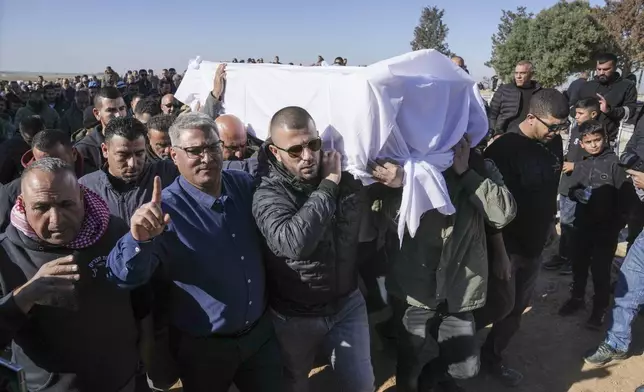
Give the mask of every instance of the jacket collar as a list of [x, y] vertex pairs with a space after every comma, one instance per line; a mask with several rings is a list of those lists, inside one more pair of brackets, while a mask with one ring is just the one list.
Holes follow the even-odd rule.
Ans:
[[221, 195], [217, 198], [206, 193], [198, 189], [187, 181], [183, 176], [179, 176], [178, 181], [181, 188], [192, 198], [199, 204], [209, 209], [211, 209], [218, 203], [224, 204], [228, 197], [226, 190], [228, 186], [227, 182], [228, 180], [228, 174], [223, 171], [221, 173]]

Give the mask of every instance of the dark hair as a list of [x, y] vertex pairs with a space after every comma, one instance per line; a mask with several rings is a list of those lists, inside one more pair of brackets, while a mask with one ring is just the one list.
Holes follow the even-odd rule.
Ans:
[[127, 117], [117, 117], [110, 121], [105, 128], [104, 132], [106, 141], [109, 141], [112, 137], [117, 136], [123, 137], [130, 141], [134, 141], [141, 137], [145, 137], [146, 131], [145, 125], [135, 118]]
[[146, 73], [147, 75], [147, 70], [143, 69], [140, 69], [139, 71], [139, 75], [141, 73]]
[[55, 87], [55, 85], [50, 83], [44, 85], [43, 90], [53, 90]]
[[172, 125], [176, 118], [173, 114], [160, 114], [151, 118], [146, 125], [148, 131], [153, 129], [164, 133], [168, 133], [169, 129]]
[[594, 98], [590, 97], [592, 98], [580, 99], [575, 105], [575, 109], [581, 109], [593, 111], [593, 110], [599, 113], [600, 111], [600, 103], [598, 99]]
[[22, 182], [26, 176], [33, 171], [38, 170], [48, 173], [53, 173], [66, 172], [77, 178], [74, 168], [66, 162], [59, 158], [50, 157], [46, 157], [35, 161], [31, 163], [26, 167], [21, 176]]
[[98, 109], [102, 106], [102, 99], [115, 99], [122, 98], [122, 94], [116, 87], [108, 86], [109, 87], [104, 87], [99, 90], [94, 98], [94, 107]]
[[21, 135], [26, 142], [31, 145], [33, 139], [36, 134], [41, 131], [44, 130], [45, 126], [43, 121], [41, 117], [37, 115], [29, 116], [24, 118], [20, 121], [19, 128]]
[[611, 53], [600, 53], [596, 58], [597, 62], [600, 64], [604, 64], [604, 63], [612, 61], [615, 66], [616, 66], [618, 60], [616, 55]]
[[290, 106], [282, 109], [275, 113], [270, 122], [270, 132], [280, 127], [284, 127], [290, 129], [299, 130], [308, 128], [309, 122], [313, 120], [310, 114], [303, 108], [295, 106]]
[[590, 120], [579, 125], [579, 139], [583, 139], [584, 136], [592, 134], [601, 134], [606, 139], [607, 133], [605, 126], [600, 122], [596, 120]]
[[546, 88], [547, 89], [542, 89], [533, 94], [530, 103], [530, 113], [538, 117], [546, 117], [550, 115], [555, 118], [560, 119], [567, 119], [570, 113], [568, 102], [564, 95], [556, 89]]
[[32, 143], [32, 148], [35, 148], [46, 153], [48, 153], [55, 148], [59, 144], [66, 148], [72, 148], [71, 140], [68, 134], [59, 130], [51, 129], [47, 129], [37, 133], [33, 138]]
[[139, 101], [136, 105], [134, 109], [135, 115], [148, 114], [155, 116], [161, 113], [159, 102], [158, 103], [156, 99], [147, 98]]

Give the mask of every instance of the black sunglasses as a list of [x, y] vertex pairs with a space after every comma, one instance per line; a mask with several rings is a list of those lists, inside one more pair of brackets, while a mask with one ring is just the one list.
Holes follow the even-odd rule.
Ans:
[[535, 115], [533, 115], [538, 121], [548, 128], [549, 133], [561, 132], [566, 130], [570, 127], [570, 123], [567, 119], [564, 123], [556, 124], [548, 124], [541, 119]]
[[322, 140], [319, 138], [315, 138], [301, 145], [295, 145], [285, 149], [273, 144], [274, 147], [289, 154], [290, 158], [299, 158], [302, 154], [305, 148], [306, 148], [313, 152], [316, 152], [320, 150], [322, 146]]

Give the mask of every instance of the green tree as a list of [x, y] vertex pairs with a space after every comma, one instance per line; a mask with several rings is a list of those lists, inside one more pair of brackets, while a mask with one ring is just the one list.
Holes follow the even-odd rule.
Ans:
[[484, 64], [487, 66], [493, 68], [500, 74], [499, 71], [495, 65], [498, 59], [498, 47], [506, 43], [515, 26], [523, 24], [528, 21], [533, 17], [533, 14], [526, 11], [526, 7], [518, 7], [516, 11], [502, 10], [502, 14], [497, 33], [493, 34], [492, 39], [492, 52], [491, 59]]
[[528, 44], [536, 70], [538, 80], [545, 86], [554, 87], [564, 83], [571, 74], [590, 69], [594, 67], [594, 56], [600, 51], [606, 50], [607, 44], [607, 32], [596, 20], [593, 16], [588, 2], [579, 0], [567, 2], [563, 0], [553, 6], [540, 12], [528, 25], [529, 37]]
[[410, 43], [412, 50], [430, 49], [434, 49], [442, 53], [447, 56], [451, 56], [454, 54], [450, 51], [446, 40], [449, 30], [447, 26], [442, 19], [445, 11], [434, 6], [432, 7], [424, 7], [422, 11], [418, 26], [414, 30], [414, 39]]
[[[494, 69], [501, 80], [508, 82], [512, 80], [515, 67], [518, 62], [524, 60], [531, 60], [533, 57], [529, 46], [530, 40], [530, 36], [529, 27], [532, 20], [531, 15], [527, 14], [522, 15], [514, 14], [518, 17], [508, 18], [500, 23], [499, 28], [500, 34], [493, 36], [493, 45], [496, 44], [493, 48], [492, 57], [488, 64]], [[504, 16], [507, 16], [506, 11], [504, 11]]]
[[640, 69], [644, 68], [644, 0], [606, 0], [605, 7], [599, 7], [593, 10], [597, 21], [606, 29], [611, 39], [613, 45], [612, 50], [619, 58], [619, 66], [623, 74], [627, 75]]

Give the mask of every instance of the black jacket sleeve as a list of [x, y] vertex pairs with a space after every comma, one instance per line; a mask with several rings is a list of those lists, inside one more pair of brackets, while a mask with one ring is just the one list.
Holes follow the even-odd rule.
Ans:
[[500, 113], [501, 105], [503, 98], [503, 94], [504, 88], [499, 88], [493, 96], [489, 106], [489, 114], [488, 118], [489, 124], [489, 129], [493, 131], [492, 133], [496, 135], [496, 125], [498, 117]]
[[8, 345], [17, 333], [28, 320], [28, 316], [22, 312], [15, 302], [12, 291], [15, 287], [9, 287], [5, 274], [9, 274], [9, 270], [14, 266], [8, 258], [8, 256], [0, 247], [0, 337], [0, 348]]
[[609, 111], [606, 115], [614, 121], [618, 122], [624, 119], [626, 112], [625, 108], [628, 108], [629, 113], [629, 117], [635, 116], [636, 112], [637, 104], [637, 91], [634, 83], [629, 83], [626, 88], [623, 102], [622, 106], [616, 107], [611, 107]]
[[644, 115], [640, 115], [640, 117], [636, 125], [633, 133], [626, 146], [623, 154], [629, 152], [635, 153], [640, 159], [644, 159]]
[[293, 260], [301, 260], [305, 259], [314, 252], [327, 226], [336, 212], [339, 186], [331, 181], [324, 179], [298, 211], [288, 197], [269, 182], [262, 183], [255, 193], [253, 203], [253, 213], [258, 227], [264, 237], [269, 248], [276, 256], [283, 257]]

